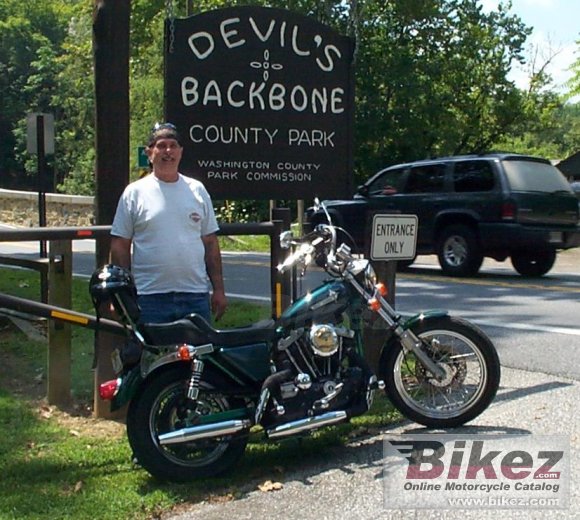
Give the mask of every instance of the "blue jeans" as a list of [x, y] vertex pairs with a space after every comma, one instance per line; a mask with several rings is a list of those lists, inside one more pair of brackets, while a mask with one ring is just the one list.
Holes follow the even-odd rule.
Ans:
[[191, 313], [196, 313], [202, 316], [209, 322], [211, 322], [211, 311], [210, 306], [209, 293], [196, 293], [172, 292], [170, 293], [161, 293], [141, 295], [138, 296], [138, 302], [141, 310], [140, 317], [140, 323], [163, 323], [177, 320]]

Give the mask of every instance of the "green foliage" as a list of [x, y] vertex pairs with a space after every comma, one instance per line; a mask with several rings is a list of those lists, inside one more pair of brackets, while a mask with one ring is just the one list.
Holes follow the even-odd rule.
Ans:
[[236, 235], [236, 236], [218, 236], [221, 251], [238, 251], [245, 252], [249, 251], [269, 253], [271, 249], [270, 238], [264, 235], [253, 235], [247, 236], [243, 235], [241, 236]]
[[568, 85], [569, 89], [568, 98], [576, 96], [580, 96], [580, 38], [576, 42], [578, 47], [576, 51], [576, 58], [570, 69], [573, 74], [573, 76], [569, 81]]
[[497, 142], [497, 148], [544, 157], [555, 159], [563, 159], [572, 155], [580, 150], [580, 104], [565, 104], [560, 101], [539, 113], [539, 119], [537, 123], [528, 127], [523, 123], [516, 131]]
[[[505, 148], [559, 158], [578, 150], [578, 111], [569, 111], [551, 90], [551, 80], [542, 66], [530, 71], [530, 88], [522, 91], [506, 78], [514, 64], [524, 64], [524, 46], [530, 30], [511, 10], [511, 3], [501, 4], [497, 10], [484, 13], [478, 0], [360, 0], [356, 2], [301, 0], [256, 0], [254, 4], [293, 10], [312, 17], [356, 39], [355, 79], [356, 83], [355, 169], [356, 183], [388, 164], [426, 157]], [[0, 175], [3, 187], [34, 186], [35, 161], [25, 151], [25, 115], [30, 112], [54, 112], [56, 121], [56, 154], [53, 161], [59, 191], [86, 195], [94, 192], [94, 101], [91, 3], [77, 0], [50, 0], [40, 3], [25, 3], [15, 0], [0, 0], [0, 9], [8, 15], [0, 21]], [[162, 0], [132, 0], [130, 36], [131, 133], [130, 140], [131, 178], [138, 177], [136, 148], [144, 143], [153, 122], [163, 120], [163, 36], [168, 4]], [[194, 14], [222, 7], [248, 5], [242, 0], [201, 0], [193, 2], [172, 2], [174, 16], [185, 17], [188, 4]], [[580, 58], [573, 67], [575, 75], [570, 84], [571, 94], [580, 94]], [[268, 212], [248, 201], [244, 209], [249, 221]]]
[[519, 117], [522, 100], [521, 93], [506, 78], [511, 62], [521, 60], [522, 45], [529, 31], [518, 18], [501, 12], [483, 13], [477, 2], [472, 0], [416, 2], [396, 1], [381, 4], [368, 0], [361, 7], [365, 19], [361, 27], [357, 84], [357, 135], [360, 139], [357, 157], [357, 171], [365, 175], [389, 164], [433, 156], [484, 151]]

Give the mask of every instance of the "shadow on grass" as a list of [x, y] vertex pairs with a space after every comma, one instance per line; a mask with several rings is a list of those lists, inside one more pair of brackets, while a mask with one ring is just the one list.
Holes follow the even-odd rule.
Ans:
[[262, 431], [252, 433], [245, 453], [235, 468], [222, 477], [210, 478], [187, 484], [172, 484], [162, 483], [149, 476], [140, 491], [145, 494], [161, 487], [170, 486], [178, 501], [192, 504], [200, 501], [219, 502], [241, 499], [267, 481], [278, 482], [298, 480], [309, 486], [314, 476], [327, 469], [337, 469], [348, 473], [352, 471], [349, 466], [354, 460], [360, 465], [364, 459], [366, 465], [376, 467], [378, 471], [382, 471], [381, 463], [382, 455], [382, 439], [375, 437], [398, 422], [400, 417], [384, 397], [380, 397], [370, 414], [355, 418], [349, 423], [324, 428], [302, 436], [294, 436], [284, 440], [266, 441]]

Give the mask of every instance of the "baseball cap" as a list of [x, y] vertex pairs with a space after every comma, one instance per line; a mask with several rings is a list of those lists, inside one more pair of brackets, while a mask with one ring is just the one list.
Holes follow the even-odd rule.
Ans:
[[167, 122], [163, 123], [156, 123], [153, 127], [150, 135], [147, 142], [147, 146], [149, 147], [156, 143], [157, 140], [164, 138], [175, 139], [182, 147], [182, 141], [176, 126], [174, 124]]

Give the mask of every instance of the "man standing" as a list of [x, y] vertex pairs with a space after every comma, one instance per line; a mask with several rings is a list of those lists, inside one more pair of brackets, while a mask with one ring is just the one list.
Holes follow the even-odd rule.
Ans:
[[[193, 312], [200, 314], [210, 321], [212, 311], [216, 320], [222, 316], [227, 305], [223, 282], [221, 256], [216, 233], [218, 228], [210, 196], [202, 183], [179, 173], [178, 169], [183, 151], [181, 140], [175, 126], [167, 123], [156, 125], [149, 139], [146, 151], [153, 171], [141, 179], [128, 185], [120, 198], [111, 231], [111, 263], [131, 269], [136, 281], [142, 322], [158, 323], [172, 321]], [[210, 300], [210, 282], [213, 289]], [[134, 253], [131, 259], [131, 245]]]

